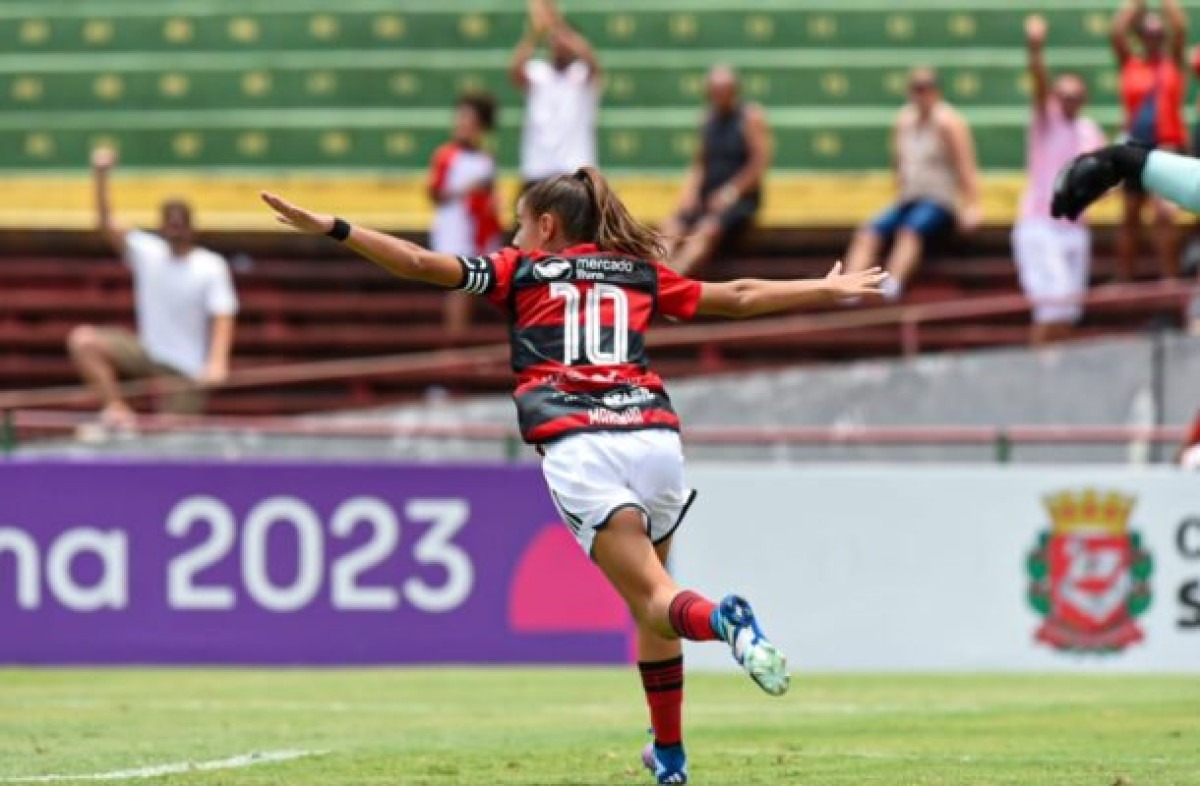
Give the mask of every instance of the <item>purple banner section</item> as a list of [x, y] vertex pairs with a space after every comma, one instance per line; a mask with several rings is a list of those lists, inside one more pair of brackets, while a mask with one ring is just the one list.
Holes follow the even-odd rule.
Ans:
[[558, 520], [537, 467], [310, 464], [8, 461], [0, 464], [0, 664], [231, 664], [625, 663], [631, 655], [632, 626], [620, 601]]

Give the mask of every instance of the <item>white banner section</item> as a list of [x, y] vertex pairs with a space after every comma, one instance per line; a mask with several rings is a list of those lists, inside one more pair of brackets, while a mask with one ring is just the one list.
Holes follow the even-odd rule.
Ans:
[[[1069, 467], [776, 468], [757, 466], [697, 465], [688, 478], [701, 493], [678, 537], [672, 564], [679, 583], [714, 597], [733, 590], [751, 599], [767, 633], [787, 652], [795, 670], [965, 670], [1200, 671], [1200, 476], [1176, 471]], [[710, 645], [689, 645], [688, 664], [705, 668], [729, 665], [727, 650]]]

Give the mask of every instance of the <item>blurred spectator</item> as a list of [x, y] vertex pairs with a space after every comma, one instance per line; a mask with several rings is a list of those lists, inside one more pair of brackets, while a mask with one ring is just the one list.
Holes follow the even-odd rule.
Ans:
[[[510, 79], [527, 95], [521, 143], [520, 168], [525, 188], [543, 179], [575, 171], [578, 167], [596, 164], [596, 119], [601, 71], [593, 49], [587, 40], [565, 20], [550, 0], [531, 0], [529, 29], [515, 49], [510, 69]], [[538, 44], [547, 37], [551, 56], [550, 62], [534, 58]]]
[[959, 112], [943, 101], [936, 72], [920, 66], [911, 72], [909, 82], [909, 100], [899, 113], [893, 132], [893, 164], [899, 192], [899, 201], [857, 232], [846, 255], [847, 272], [860, 271], [875, 265], [884, 246], [891, 242], [892, 248], [886, 266], [891, 275], [885, 283], [885, 295], [895, 301], [919, 265], [924, 251], [930, 241], [958, 229], [965, 232], [973, 231], [981, 221], [978, 167], [971, 129]]
[[[476, 93], [462, 95], [457, 102], [451, 140], [438, 148], [432, 158], [428, 189], [430, 198], [436, 205], [430, 236], [430, 248], [436, 252], [457, 256], [480, 256], [496, 250], [502, 245], [501, 225], [498, 218], [494, 190], [496, 167], [494, 158], [485, 145], [487, 135], [494, 127], [496, 102], [490, 94]], [[444, 326], [450, 335], [460, 335], [469, 327], [471, 296], [456, 290], [445, 295]]]
[[1062, 73], [1051, 84], [1043, 54], [1048, 25], [1041, 16], [1030, 16], [1025, 23], [1031, 81], [1032, 116], [1028, 134], [1028, 185], [1021, 203], [1020, 218], [1013, 231], [1013, 244], [1021, 284], [1033, 307], [1032, 344], [1041, 344], [1066, 337], [1082, 313], [1082, 297], [1088, 285], [1091, 253], [1091, 236], [1086, 224], [1052, 219], [1049, 212], [1057, 173], [1075, 157], [1101, 147], [1106, 141], [1100, 126], [1081, 113], [1087, 101], [1087, 85], [1078, 74]]
[[677, 213], [663, 226], [663, 234], [668, 240], [669, 262], [679, 273], [687, 275], [696, 265], [708, 260], [721, 243], [735, 239], [751, 225], [760, 207], [763, 181], [773, 153], [771, 135], [762, 106], [741, 101], [737, 76], [730, 66], [718, 65], [710, 70], [707, 81], [708, 113], [701, 131], [701, 140], [686, 179]]
[[118, 379], [162, 378], [193, 383], [160, 396], [159, 410], [176, 414], [190, 414], [202, 411], [205, 397], [201, 385], [220, 383], [227, 378], [238, 304], [227, 262], [220, 256], [194, 244], [191, 210], [187, 203], [174, 199], [162, 203], [159, 233], [119, 228], [112, 214], [108, 176], [117, 159], [112, 150], [97, 149], [92, 156], [98, 227], [105, 240], [124, 260], [133, 274], [138, 332], [136, 336], [123, 328], [82, 325], [72, 329], [68, 341], [69, 352], [81, 376], [96, 392], [103, 403], [101, 425], [123, 430], [135, 426], [134, 410], [120, 396]]
[[[1186, 147], [1186, 134], [1183, 116], [1186, 82], [1183, 68], [1187, 31], [1187, 18], [1176, 0], [1163, 0], [1163, 15], [1148, 11], [1144, 0], [1127, 0], [1114, 17], [1111, 42], [1120, 70], [1120, 87], [1124, 112], [1124, 130], [1129, 139], [1144, 145], [1181, 153]], [[1161, 274], [1169, 279], [1179, 275], [1179, 234], [1175, 224], [1176, 209], [1167, 201], [1147, 194], [1138, 179], [1129, 179], [1124, 184], [1124, 212], [1117, 240], [1116, 280], [1125, 281], [1135, 278], [1143, 211], [1147, 203], [1152, 204], [1155, 226], [1152, 236], [1159, 258]]]

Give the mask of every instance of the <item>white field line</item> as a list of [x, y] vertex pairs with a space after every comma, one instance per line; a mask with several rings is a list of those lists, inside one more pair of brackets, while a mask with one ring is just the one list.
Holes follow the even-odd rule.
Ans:
[[279, 750], [245, 754], [224, 759], [200, 762], [181, 762], [141, 768], [89, 774], [54, 774], [34, 776], [2, 777], [0, 783], [37, 783], [67, 781], [104, 781], [153, 778], [163, 776], [196, 772], [242, 768], [262, 764], [287, 761], [307, 757], [323, 755], [329, 751], [296, 750]]

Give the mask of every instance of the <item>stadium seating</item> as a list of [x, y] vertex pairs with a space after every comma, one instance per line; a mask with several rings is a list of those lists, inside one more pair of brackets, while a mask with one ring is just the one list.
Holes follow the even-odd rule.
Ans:
[[[235, 252], [245, 241], [236, 234], [209, 237], [210, 244], [236, 258], [235, 275], [242, 305], [235, 351], [237, 368], [442, 349], [503, 341], [507, 331], [500, 317], [486, 307], [478, 307], [476, 324], [467, 335], [451, 342], [440, 328], [442, 295], [393, 280], [371, 266], [344, 257], [320, 258], [329, 248], [295, 245], [281, 250], [285, 256], [256, 259]], [[21, 290], [0, 313], [0, 390], [74, 383], [75, 377], [63, 348], [69, 330], [77, 323], [132, 325], [132, 296], [127, 272], [118, 262], [89, 256], [0, 259], [0, 291]], [[336, 408], [351, 408], [420, 397], [432, 386], [458, 393], [506, 391], [512, 378], [501, 362], [434, 373], [219, 393], [212, 404], [215, 412], [235, 414], [285, 414]], [[902, 346], [901, 329], [893, 325], [735, 343], [723, 346], [718, 354], [693, 347], [653, 350], [655, 366], [672, 376], [715, 371], [738, 371], [823, 360], [895, 355]], [[1006, 255], [1004, 232], [990, 231], [952, 254], [934, 260], [911, 293], [910, 302], [925, 303], [1017, 292], [1014, 268]], [[842, 232], [763, 233], [738, 259], [708, 271], [713, 276], [820, 275], [843, 238]], [[1011, 314], [924, 325], [919, 332], [922, 349], [933, 351], [1018, 344], [1026, 338], [1025, 316]], [[1084, 336], [1142, 329], [1160, 316], [1163, 308], [1146, 304], [1090, 310], [1083, 331]]]
[[[0, 165], [8, 173], [0, 197], [0, 227], [84, 227], [92, 222], [86, 162], [92, 146], [109, 142], [122, 150], [115, 197], [123, 218], [146, 225], [163, 195], [184, 194], [196, 203], [201, 228], [221, 230], [211, 244], [232, 258], [243, 303], [235, 356], [241, 366], [440, 349], [452, 345], [439, 329], [441, 296], [398, 284], [364, 264], [327, 256], [328, 244], [280, 246], [279, 236], [244, 231], [272, 225], [254, 199], [259, 185], [284, 188], [302, 200], [320, 199], [359, 220], [418, 233], [428, 227], [429, 209], [420, 184], [431, 149], [445, 138], [451, 98], [465, 87], [494, 89], [504, 104], [496, 148], [506, 176], [504, 201], [511, 200], [521, 101], [504, 76], [512, 46], [522, 32], [524, 4], [510, 0], [344, 0], [334, 8], [308, 0], [229, 3], [29, 0], [0, 4], [0, 90], [9, 107], [0, 120]], [[963, 107], [974, 124], [988, 179], [985, 210], [991, 223], [1004, 225], [1016, 204], [1027, 114], [1020, 21], [1041, 5], [1030, 1], [964, 0], [953, 8], [929, 1], [894, 10], [875, 0], [803, 3], [760, 0], [751, 9], [712, 0], [561, 0], [566, 12], [600, 49], [607, 77], [600, 132], [602, 162], [641, 217], [660, 218], [673, 202], [680, 172], [694, 150], [705, 69], [718, 60], [739, 66], [747, 95], [768, 105], [778, 149], [760, 234], [739, 259], [708, 272], [720, 275], [818, 274], [844, 246], [847, 228], [888, 198], [886, 135], [911, 65], [922, 61], [941, 68], [948, 97]], [[0, 311], [0, 390], [74, 381], [62, 344], [72, 324], [130, 324], [132, 303], [128, 277], [119, 264], [98, 259], [93, 240], [5, 245], [0, 262], [0, 290], [21, 292]], [[217, 395], [216, 411], [273, 414], [367, 404], [419, 395], [432, 384], [458, 391], [502, 390], [509, 382], [503, 366], [489, 366], [397, 381], [383, 379]], [[884, 327], [725, 347], [719, 355], [688, 349], [654, 353], [663, 371], [677, 373], [894, 353], [901, 344], [899, 328]], [[1072, 2], [1049, 12], [1052, 66], [1079, 69], [1091, 78], [1097, 116], [1111, 126], [1116, 119], [1113, 71], [1104, 39], [1111, 2]], [[999, 228], [931, 265], [909, 297], [917, 303], [1017, 291], [1004, 229]], [[923, 327], [923, 348], [970, 348], [1022, 341], [1022, 316]], [[1087, 331], [1141, 327], [1155, 314], [1143, 306], [1090, 313]], [[456, 345], [502, 340], [503, 324], [480, 308], [477, 326]]]
[[[445, 136], [449, 102], [460, 89], [480, 85], [498, 93], [505, 107], [497, 143], [502, 164], [515, 165], [520, 99], [504, 76], [511, 49], [523, 26], [523, 3], [482, 0], [437, 3], [348, 0], [335, 8], [313, 2], [214, 4], [93, 0], [86, 2], [8, 2], [0, 10], [0, 94], [9, 98], [9, 110], [0, 121], [0, 167], [35, 172], [78, 170], [97, 141], [115, 143], [130, 167], [212, 173], [212, 168], [281, 172], [302, 168], [356, 176], [385, 173], [398, 179], [422, 171], [432, 150]], [[906, 69], [920, 61], [942, 68], [948, 97], [966, 108], [975, 125], [984, 166], [995, 171], [1021, 166], [1027, 87], [1020, 44], [1021, 19], [1039, 3], [966, 0], [951, 10], [918, 3], [913, 11], [860, 0], [836, 4], [756, 3], [753, 10], [736, 10], [727, 3], [668, 0], [619, 3], [576, 0], [563, 6], [601, 50], [607, 73], [600, 149], [603, 163], [634, 178], [677, 173], [692, 153], [705, 69], [716, 60], [740, 66], [747, 95], [768, 105], [778, 141], [777, 169], [798, 172], [880, 170], [887, 166], [886, 130], [904, 93]], [[1110, 125], [1115, 121], [1114, 76], [1104, 39], [1111, 2], [1086, 2], [1047, 12], [1052, 28], [1051, 64], [1081, 70], [1092, 78], [1097, 115]]]

